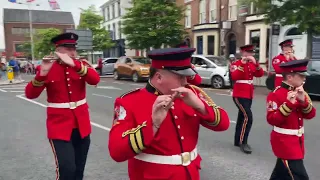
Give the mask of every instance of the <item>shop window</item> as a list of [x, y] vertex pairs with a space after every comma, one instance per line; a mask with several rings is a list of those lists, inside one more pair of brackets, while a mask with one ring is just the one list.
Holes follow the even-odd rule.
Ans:
[[250, 44], [254, 45], [256, 49], [255, 54], [255, 58], [258, 59], [259, 59], [260, 47], [260, 30], [251, 30], [250, 33]]
[[197, 36], [197, 54], [203, 54], [203, 36]]
[[200, 0], [199, 5], [199, 24], [202, 24], [206, 22], [206, 0]]
[[210, 55], [214, 55], [214, 48], [215, 40], [215, 36], [207, 36], [207, 54]]
[[295, 28], [291, 28], [291, 29], [287, 31], [286, 36], [293, 36], [298, 35], [302, 35], [302, 33], [298, 28], [294, 27]]

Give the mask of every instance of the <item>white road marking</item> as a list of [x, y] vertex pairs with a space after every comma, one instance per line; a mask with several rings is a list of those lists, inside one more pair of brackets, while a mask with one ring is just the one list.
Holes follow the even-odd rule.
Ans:
[[8, 90], [13, 89], [11, 90], [18, 89], [24, 89], [24, 87], [11, 87], [9, 88], [1, 88], [4, 89]]
[[93, 94], [91, 95], [102, 97], [108, 98], [112, 98], [113, 97], [109, 96], [98, 94]]
[[25, 91], [11, 91], [9, 92], [18, 93], [23, 93]]
[[146, 85], [140, 84], [129, 84], [133, 86], [138, 86], [142, 87]]
[[229, 121], [232, 123], [236, 124], [236, 121]]
[[217, 93], [214, 94], [218, 95], [227, 96], [232, 96], [229, 94]]
[[125, 84], [122, 82], [115, 81], [112, 83], [119, 84]]
[[[25, 97], [24, 98], [24, 94], [20, 95], [17, 95], [15, 96], [19, 98], [27, 101], [33, 103], [42, 107], [45, 107], [46, 109], [47, 106], [43, 104], [33, 100], [29, 99]], [[110, 131], [110, 128], [106, 127], [91, 121], [90, 124], [94, 126], [107, 131]]]
[[8, 92], [6, 90], [0, 89], [1, 92]]
[[97, 86], [98, 89], [106, 89], [117, 90], [121, 90], [123, 89], [112, 86]]

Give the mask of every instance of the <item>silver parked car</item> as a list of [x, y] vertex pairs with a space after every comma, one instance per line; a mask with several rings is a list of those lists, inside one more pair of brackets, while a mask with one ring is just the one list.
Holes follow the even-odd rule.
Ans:
[[119, 58], [114, 57], [110, 57], [108, 58], [104, 58], [102, 61], [103, 66], [102, 67], [102, 73], [103, 75], [108, 74], [113, 74], [114, 70], [114, 65], [118, 59]]

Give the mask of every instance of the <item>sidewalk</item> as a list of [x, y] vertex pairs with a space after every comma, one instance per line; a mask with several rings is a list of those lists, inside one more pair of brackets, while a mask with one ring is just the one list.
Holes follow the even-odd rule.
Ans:
[[25, 82], [25, 80], [14, 80], [11, 82], [8, 80], [0, 80], [0, 86], [3, 85], [9, 85], [20, 84]]

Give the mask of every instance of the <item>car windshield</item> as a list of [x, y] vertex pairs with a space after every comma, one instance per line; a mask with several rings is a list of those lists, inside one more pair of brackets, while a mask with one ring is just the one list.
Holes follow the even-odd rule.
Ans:
[[221, 57], [212, 57], [208, 56], [210, 57], [205, 57], [214, 63], [218, 66], [227, 66], [227, 60], [225, 58]]
[[132, 58], [133, 60], [139, 64], [151, 64], [151, 60], [147, 58]]

